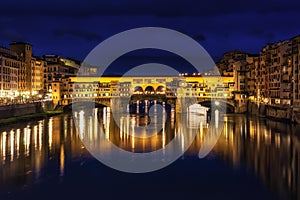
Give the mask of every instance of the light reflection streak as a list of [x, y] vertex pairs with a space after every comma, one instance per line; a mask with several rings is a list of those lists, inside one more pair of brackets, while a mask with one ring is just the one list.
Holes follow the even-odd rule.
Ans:
[[28, 124], [28, 126], [24, 128], [24, 138], [25, 152], [25, 156], [29, 156], [30, 150], [30, 142], [31, 130], [29, 126]]
[[39, 150], [43, 149], [42, 148], [42, 143], [43, 145], [42, 140], [43, 128], [42, 130], [43, 126], [43, 122], [45, 121], [40, 121], [39, 124], [39, 131], [38, 135], [39, 139]]
[[94, 136], [94, 140], [97, 141], [98, 131], [98, 119], [97, 115], [98, 111], [98, 108], [95, 108], [93, 115], [94, 119], [94, 130], [93, 128]]
[[85, 122], [84, 117], [84, 111], [80, 111], [79, 114], [79, 136], [82, 140], [84, 137]]
[[162, 124], [163, 122], [162, 127], [162, 148], [164, 149], [163, 152], [165, 155], [166, 138], [165, 125], [164, 121], [165, 122], [166, 120], [165, 105], [166, 104], [163, 104], [163, 111]]
[[63, 122], [64, 126], [64, 138], [68, 137], [67, 136], [68, 125], [67, 122], [67, 117], [64, 117], [64, 124]]
[[219, 110], [215, 110], [215, 126], [217, 130], [219, 126]]
[[20, 137], [21, 137], [20, 133], [20, 129], [18, 128], [16, 131], [16, 144], [17, 158], [19, 158], [20, 154]]
[[12, 162], [14, 159], [14, 137], [15, 135], [13, 130], [11, 130], [10, 133], [10, 148], [11, 156], [10, 154], [11, 158], [10, 161]]
[[[135, 122], [131, 123], [131, 139], [132, 141], [131, 140], [132, 146], [133, 151], [135, 148]], [[130, 134], [128, 133], [127, 133], [128, 135]]]
[[49, 150], [51, 153], [52, 148], [53, 136], [53, 118], [50, 118], [48, 124], [48, 144]]
[[64, 146], [65, 145], [61, 144], [60, 149], [60, 176], [63, 176], [64, 175], [65, 161], [65, 155]]
[[7, 140], [6, 142], [7, 137], [7, 133], [5, 132], [3, 132], [2, 135], [2, 158], [3, 162], [5, 162], [6, 156], [6, 144]]
[[35, 125], [33, 129], [34, 135], [34, 147], [36, 151], [38, 143], [37, 140], [37, 136], [38, 138], [37, 131], [38, 133], [37, 129], [37, 125]]

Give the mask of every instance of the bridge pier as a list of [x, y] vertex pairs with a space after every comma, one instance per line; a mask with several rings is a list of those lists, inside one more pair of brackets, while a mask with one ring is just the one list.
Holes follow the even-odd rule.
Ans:
[[123, 113], [124, 114], [129, 113], [129, 99], [127, 98], [112, 98], [110, 101], [110, 106], [114, 112], [117, 112], [121, 114]]
[[187, 113], [188, 111], [189, 106], [197, 103], [197, 100], [194, 98], [185, 98], [179, 97], [181, 98], [177, 98], [175, 103], [175, 107], [176, 113]]
[[147, 100], [145, 100], [145, 111], [144, 111], [146, 115], [148, 112], [148, 107], [149, 101]]
[[139, 102], [140, 103], [138, 99], [136, 107], [136, 113], [139, 114], [139, 108], [140, 110], [139, 106]]

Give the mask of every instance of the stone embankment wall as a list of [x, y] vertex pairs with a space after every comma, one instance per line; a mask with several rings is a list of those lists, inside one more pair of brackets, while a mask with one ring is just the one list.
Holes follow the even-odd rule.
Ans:
[[26, 115], [43, 112], [47, 110], [51, 110], [53, 109], [53, 105], [52, 101], [48, 101], [46, 102], [36, 102], [32, 103], [20, 104], [4, 105], [0, 106], [0, 119], [15, 117]]
[[259, 116], [271, 118], [279, 120], [288, 121], [298, 123], [300, 123], [300, 108], [299, 110], [291, 108], [292, 107], [281, 107], [277, 106], [265, 105], [262, 104], [258, 105], [254, 103], [250, 102], [248, 102], [247, 111], [247, 113]]

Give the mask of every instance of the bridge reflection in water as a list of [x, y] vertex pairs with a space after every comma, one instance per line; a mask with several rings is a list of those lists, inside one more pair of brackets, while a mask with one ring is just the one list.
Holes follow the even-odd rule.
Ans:
[[[108, 140], [115, 145], [127, 151], [134, 152], [150, 152], [162, 149], [172, 141], [177, 134], [178, 137], [176, 144], [181, 148], [183, 154], [187, 146], [185, 146], [188, 142], [193, 140], [195, 136], [194, 131], [204, 136], [209, 129], [209, 125], [206, 120], [206, 115], [192, 112], [184, 115], [176, 115], [174, 110], [169, 110], [154, 108], [155, 110], [152, 114], [147, 113], [132, 114], [128, 113], [120, 117], [117, 123], [109, 107], [102, 108], [95, 108], [93, 111], [87, 112], [82, 111], [74, 112], [74, 116], [75, 122], [79, 128], [79, 136], [85, 143], [91, 145], [91, 149], [100, 149], [101, 152], [105, 152], [109, 157], [111, 148], [106, 143], [106, 142], [100, 139], [103, 135]], [[184, 141], [185, 139], [189, 141]]]
[[[182, 120], [171, 113], [167, 114], [163, 129], [147, 139], [136, 138], [131, 135], [123, 134], [123, 130], [133, 131], [132, 126], [138, 124], [142, 127], [147, 120], [137, 116], [129, 115], [122, 118], [120, 129], [116, 124], [107, 108], [93, 110], [92, 115], [97, 114], [100, 118], [84, 117], [88, 114], [78, 111], [76, 123], [81, 124], [76, 131], [72, 116], [66, 114], [47, 119], [34, 121], [27, 123], [12, 124], [0, 127], [0, 188], [1, 194], [23, 190], [25, 186], [29, 186], [49, 179], [49, 176], [64, 178], [66, 166], [77, 161], [81, 162], [90, 157], [79, 138], [84, 134], [88, 134], [89, 138], [94, 141], [100, 136], [95, 131], [95, 125], [100, 123], [103, 128], [105, 137], [118, 146], [128, 151], [137, 152], [143, 152], [154, 151], [163, 147], [170, 142], [176, 134], [182, 134], [189, 126], [193, 126], [193, 119], [186, 116], [186, 124], [181, 124]], [[236, 168], [246, 168], [255, 173], [260, 180], [277, 195], [286, 198], [299, 199], [300, 164], [299, 157], [300, 150], [299, 127], [283, 123], [249, 117], [242, 115], [224, 116], [224, 130], [213, 150], [208, 156], [222, 160]], [[193, 143], [187, 151], [184, 156], [197, 156], [205, 138], [209, 126], [206, 122], [202, 122]], [[111, 150], [102, 146], [103, 150], [108, 152]]]

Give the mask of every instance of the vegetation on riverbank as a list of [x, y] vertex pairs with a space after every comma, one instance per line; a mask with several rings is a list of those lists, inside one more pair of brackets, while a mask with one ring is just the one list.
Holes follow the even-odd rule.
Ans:
[[4, 119], [0, 119], [0, 125], [3, 125], [13, 123], [20, 121], [30, 121], [34, 119], [41, 119], [47, 117], [49, 117], [61, 114], [64, 113], [61, 111], [44, 111], [46, 112], [37, 113], [21, 116], [8, 118]]

